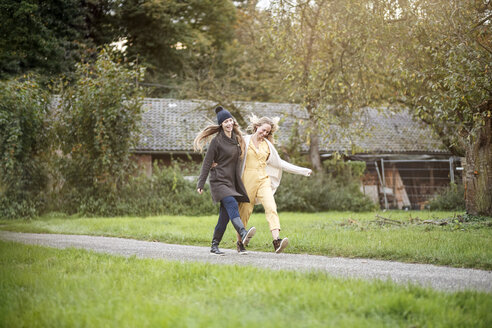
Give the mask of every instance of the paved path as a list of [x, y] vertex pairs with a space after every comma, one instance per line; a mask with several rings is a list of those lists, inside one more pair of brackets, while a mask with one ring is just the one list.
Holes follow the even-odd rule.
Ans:
[[415, 264], [365, 259], [352, 259], [301, 254], [280, 254], [250, 251], [248, 255], [239, 255], [235, 250], [221, 249], [227, 254], [223, 256], [210, 255], [208, 247], [178, 245], [119, 238], [76, 235], [18, 233], [4, 231], [0, 231], [0, 240], [11, 241], [48, 246], [58, 248], [74, 247], [109, 254], [171, 260], [203, 262], [230, 265], [247, 265], [276, 270], [322, 271], [337, 277], [351, 277], [356, 278], [389, 280], [403, 284], [411, 283], [446, 291], [475, 290], [492, 293], [492, 271], [469, 269], [454, 268], [422, 264]]

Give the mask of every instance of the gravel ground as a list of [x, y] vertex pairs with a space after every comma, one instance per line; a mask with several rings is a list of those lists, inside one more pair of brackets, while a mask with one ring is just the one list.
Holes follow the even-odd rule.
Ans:
[[96, 252], [126, 256], [132, 256], [180, 261], [191, 261], [227, 265], [246, 265], [275, 270], [321, 271], [337, 277], [370, 279], [391, 280], [400, 284], [406, 284], [410, 283], [445, 291], [475, 290], [492, 293], [492, 271], [456, 268], [422, 264], [416, 264], [366, 259], [353, 259], [300, 254], [280, 254], [249, 251], [248, 255], [240, 255], [234, 250], [222, 249], [226, 254], [222, 256], [210, 255], [208, 247], [167, 244], [158, 242], [150, 242], [119, 238], [77, 235], [45, 234], [19, 233], [14, 232], [0, 231], [1, 240], [48, 246], [58, 248], [66, 248], [70, 247], [91, 250]]

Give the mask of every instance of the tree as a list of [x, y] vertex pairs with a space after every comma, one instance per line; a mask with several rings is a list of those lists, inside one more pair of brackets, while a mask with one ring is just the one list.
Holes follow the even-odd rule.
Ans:
[[274, 101], [281, 98], [274, 98], [278, 93], [273, 91], [276, 86], [275, 74], [276, 70], [276, 60], [268, 55], [267, 46], [259, 40], [262, 36], [268, 14], [257, 10], [255, 1], [245, 1], [237, 7], [236, 15], [237, 19], [233, 29], [234, 35], [233, 40], [225, 44], [222, 51], [215, 51], [209, 56], [203, 56], [198, 60], [184, 66], [185, 79], [179, 90], [179, 97], [186, 98], [211, 100], [224, 106], [230, 110], [241, 126], [247, 126], [246, 121], [242, 115], [239, 101]]
[[47, 121], [49, 104], [49, 98], [47, 93], [36, 81], [33, 77], [29, 76], [0, 82], [0, 213], [0, 217], [14, 218], [19, 217], [28, 217], [37, 214], [39, 207], [43, 205], [39, 196], [43, 192], [47, 182], [46, 157], [49, 144]]
[[12, 75], [20, 74], [33, 70], [48, 74], [58, 73], [67, 69], [67, 64], [73, 59], [76, 46], [73, 41], [81, 36], [78, 30], [84, 23], [81, 16], [75, 11], [77, 0], [65, 1], [50, 1], [42, 2], [34, 0], [27, 0], [15, 1], [2, 1], [0, 9], [0, 29], [1, 33], [0, 44], [1, 53], [0, 57], [1, 77], [5, 78]]
[[328, 133], [330, 124], [345, 126], [353, 122], [353, 118], [357, 118], [366, 106], [381, 101], [384, 87], [376, 82], [377, 69], [384, 61], [384, 55], [380, 51], [376, 31], [383, 26], [383, 18], [374, 10], [373, 1], [307, 0], [305, 1], [280, 1], [273, 7], [268, 34], [264, 39], [268, 46], [269, 55], [277, 60], [281, 89], [290, 101], [301, 104], [307, 111], [309, 117], [308, 128], [308, 137], [310, 161], [316, 170], [322, 170], [319, 149], [320, 134]]
[[388, 15], [392, 20], [394, 47], [393, 58], [395, 66], [393, 81], [398, 100], [413, 110], [416, 115], [431, 126], [451, 152], [466, 159], [466, 169], [464, 173], [466, 208], [469, 213], [492, 215], [492, 37], [491, 26], [492, 11], [489, 1], [471, 0], [429, 0], [427, 1], [398, 1], [396, 5], [393, 1], [387, 1]]
[[148, 68], [147, 81], [162, 89], [155, 91], [156, 95], [169, 94], [180, 83], [183, 76], [183, 69], [185, 65], [193, 67], [208, 59], [213, 53], [219, 53], [232, 38], [235, 20], [235, 8], [230, 0], [197, 0], [175, 1], [123, 0], [118, 11], [121, 37], [126, 38], [128, 46], [127, 55], [130, 60], [137, 60]]
[[0, 3], [0, 80], [29, 72], [35, 72], [50, 77], [72, 71], [76, 62], [82, 58], [84, 53], [93, 51], [97, 46], [114, 40], [115, 29], [111, 27], [114, 23], [111, 13], [115, 5], [115, 1], [109, 0], [95, 0], [91, 1], [77, 0], [19, 0], [5, 0]]
[[143, 70], [132, 65], [126, 66], [112, 60], [111, 52], [104, 48], [94, 63], [78, 63], [75, 74], [77, 81], [62, 91], [60, 109], [57, 114], [58, 143], [63, 155], [62, 172], [66, 181], [65, 187], [93, 191], [105, 196], [109, 193], [114, 193], [122, 185], [128, 173], [130, 148], [136, 140], [141, 108], [141, 90], [137, 83], [143, 79]]

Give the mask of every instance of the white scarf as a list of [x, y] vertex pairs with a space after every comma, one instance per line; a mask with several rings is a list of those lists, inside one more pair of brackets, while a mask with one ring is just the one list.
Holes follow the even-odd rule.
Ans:
[[[282, 171], [284, 170], [287, 172], [307, 176], [310, 174], [311, 170], [307, 168], [301, 167], [287, 162], [281, 159], [277, 151], [273, 145], [268, 139], [264, 139], [269, 147], [270, 155], [266, 163], [267, 165], [265, 169], [266, 173], [270, 178], [273, 195], [275, 193], [280, 183], [282, 175]], [[245, 144], [246, 142], [245, 152], [242, 163], [241, 170], [241, 178], [244, 171], [249, 144], [250, 144], [252, 135], [248, 135], [244, 137]]]

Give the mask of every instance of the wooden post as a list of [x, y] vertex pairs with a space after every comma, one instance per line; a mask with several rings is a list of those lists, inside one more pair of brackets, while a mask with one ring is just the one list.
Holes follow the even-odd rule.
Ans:
[[392, 179], [393, 197], [393, 208], [398, 208], [397, 192], [396, 187], [396, 166], [394, 163], [392, 166]]
[[434, 194], [435, 190], [435, 184], [434, 173], [434, 169], [432, 165], [433, 164], [429, 164], [430, 171], [429, 173], [430, 177], [430, 181], [429, 194]]
[[[378, 177], [382, 186], [384, 198], [385, 205], [385, 209], [388, 209], [388, 204], [385, 187], [384, 172], [384, 165], [383, 168], [383, 178], [382, 178], [376, 161], [375, 160], [375, 165], [377, 173], [378, 173]], [[381, 159], [382, 165], [383, 163], [383, 159]]]
[[453, 161], [453, 157], [451, 157], [449, 158], [450, 174], [450, 182], [452, 183], [456, 182], [454, 180], [454, 176]]

